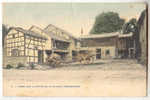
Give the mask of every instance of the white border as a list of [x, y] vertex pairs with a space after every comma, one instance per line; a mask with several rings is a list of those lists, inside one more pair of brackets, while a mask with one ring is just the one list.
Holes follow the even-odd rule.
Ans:
[[146, 2], [149, 0], [85, 0], [87, 1], [83, 0], [12, 0], [14, 1], [10, 0], [3, 0], [0, 2], [109, 2], [107, 3], [112, 2]]
[[[66, 100], [66, 99], [71, 100], [69, 99], [74, 100], [78, 99], [81, 100], [111, 100], [109, 99], [114, 100], [134, 100], [132, 99], [137, 100], [150, 100], [150, 89], [148, 88], [148, 97], [2, 97], [2, 67], [0, 67], [0, 100], [35, 100], [33, 99], [40, 100], [44, 100], [42, 99], [50, 100], [48, 99], [59, 100], [59, 99]], [[150, 0], [98, 0], [100, 1], [96, 0], [85, 0], [87, 1], [83, 0], [1, 0], [0, 3], [0, 31], [1, 32], [0, 37], [1, 42], [0, 47], [0, 57], [1, 55], [0, 60], [1, 60], [0, 62], [0, 66], [2, 66], [2, 2], [104, 2], [108, 3], [113, 2], [111, 3], [120, 2], [147, 2], [147, 4], [150, 5]], [[148, 50], [150, 51], [149, 49], [150, 45], [150, 35], [148, 35]], [[148, 83], [150, 80], [150, 67], [148, 71], [148, 77], [149, 75]], [[150, 20], [148, 20], [148, 29], [150, 29], [149, 22], [150, 24]], [[150, 58], [150, 54], [148, 53], [149, 54], [148, 57], [149, 60], [148, 61], [149, 63], [150, 61], [149, 56]], [[150, 11], [150, 7], [148, 6], [148, 12]], [[150, 83], [149, 82], [148, 86], [149, 88], [150, 87]], [[150, 33], [150, 30], [148, 30], [148, 33]], [[147, 15], [150, 16], [150, 13]], [[150, 64], [148, 63], [148, 67]]]

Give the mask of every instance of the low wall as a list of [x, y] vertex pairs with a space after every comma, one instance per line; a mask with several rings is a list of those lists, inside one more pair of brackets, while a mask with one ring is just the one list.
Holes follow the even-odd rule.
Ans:
[[27, 63], [27, 57], [23, 57], [25, 56], [21, 57], [17, 56], [18, 57], [7, 56], [3, 56], [3, 67], [6, 67], [7, 64], [14, 65], [12, 66], [16, 67], [18, 63], [21, 63], [26, 65]]

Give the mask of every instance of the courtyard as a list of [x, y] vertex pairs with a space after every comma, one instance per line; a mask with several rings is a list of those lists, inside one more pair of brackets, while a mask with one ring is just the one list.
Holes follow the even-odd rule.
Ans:
[[138, 64], [136, 60], [130, 59], [125, 59], [123, 60], [119, 59], [116, 59], [112, 60], [99, 60], [94, 62], [96, 63], [87, 65], [81, 65], [78, 63], [71, 64], [67, 64], [57, 68], [52, 68], [48, 70], [27, 70], [7, 69], [3, 69], [3, 95], [6, 96], [90, 96], [142, 96], [146, 96], [146, 86], [147, 88], [146, 81], [146, 67], [140, 64]]

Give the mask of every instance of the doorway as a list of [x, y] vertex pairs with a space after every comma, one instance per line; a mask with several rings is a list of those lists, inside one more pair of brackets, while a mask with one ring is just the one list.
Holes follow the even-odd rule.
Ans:
[[40, 64], [44, 62], [43, 56], [44, 56], [43, 52], [44, 51], [40, 50], [38, 52], [38, 63], [40, 63]]
[[134, 58], [134, 49], [130, 48], [129, 50], [129, 54], [130, 58]]
[[96, 49], [96, 59], [101, 59], [101, 49]]

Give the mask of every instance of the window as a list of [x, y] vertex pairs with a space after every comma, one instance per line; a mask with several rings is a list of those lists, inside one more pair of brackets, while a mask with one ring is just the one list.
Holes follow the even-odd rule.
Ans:
[[110, 51], [108, 50], [106, 50], [106, 55], [109, 55], [110, 53]]
[[11, 52], [12, 56], [19, 56], [19, 50], [17, 49], [13, 49]]

